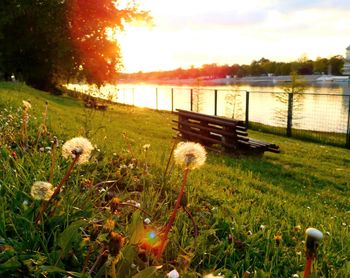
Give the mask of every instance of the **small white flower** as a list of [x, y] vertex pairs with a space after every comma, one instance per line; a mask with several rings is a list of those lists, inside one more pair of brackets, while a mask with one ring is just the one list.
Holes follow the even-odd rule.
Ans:
[[299, 275], [298, 274], [294, 274], [293, 273], [292, 278], [299, 278]]
[[179, 278], [179, 274], [176, 269], [173, 269], [173, 270], [168, 273], [167, 272], [167, 277], [172, 278]]
[[143, 145], [144, 152], [145, 151], [147, 151], [150, 147], [152, 145], [148, 144], [147, 144]]
[[45, 148], [44, 147], [40, 147], [39, 150], [40, 152], [44, 152]]
[[267, 227], [265, 225], [261, 224], [260, 227], [261, 230], [263, 230]]
[[190, 169], [195, 169], [200, 167], [205, 163], [206, 159], [206, 152], [203, 146], [198, 143], [190, 142], [179, 142], [174, 152], [174, 157], [176, 164], [186, 167]]
[[145, 218], [144, 221], [145, 224], [148, 225], [152, 222], [151, 221], [149, 218]]

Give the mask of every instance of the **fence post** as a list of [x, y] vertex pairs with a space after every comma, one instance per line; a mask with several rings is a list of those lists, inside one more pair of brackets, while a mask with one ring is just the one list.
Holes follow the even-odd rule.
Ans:
[[175, 89], [171, 88], [171, 112], [175, 111], [174, 110], [174, 90]]
[[190, 92], [190, 111], [193, 111], [193, 90], [191, 87]]
[[214, 91], [214, 115], [217, 116], [217, 94], [218, 90], [216, 88]]
[[158, 110], [158, 88], [156, 88], [156, 110]]
[[248, 91], [246, 91], [246, 100], [245, 115], [245, 127], [248, 128], [249, 126], [249, 104], [250, 92]]
[[287, 121], [287, 136], [290, 137], [292, 136], [292, 125], [293, 107], [293, 93], [288, 93], [288, 104]]
[[132, 103], [134, 107], [135, 105], [135, 101], [134, 88], [132, 88]]
[[347, 131], [346, 144], [346, 148], [350, 149], [350, 95], [347, 97], [349, 97], [348, 106], [348, 120]]

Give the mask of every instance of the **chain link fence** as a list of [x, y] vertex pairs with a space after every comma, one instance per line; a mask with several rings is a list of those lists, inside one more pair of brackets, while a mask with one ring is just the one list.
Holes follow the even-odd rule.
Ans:
[[301, 93], [297, 94], [283, 92], [249, 91], [223, 88], [217, 87], [213, 88], [201, 87], [175, 87], [150, 85], [138, 86], [106, 86], [99, 89], [84, 86], [76, 87], [72, 84], [72, 89], [81, 91], [87, 94], [123, 104], [149, 108], [159, 110], [175, 111], [181, 109], [208, 114], [243, 120], [250, 129], [309, 140], [326, 144], [330, 144], [350, 148], [350, 95], [340, 94]]

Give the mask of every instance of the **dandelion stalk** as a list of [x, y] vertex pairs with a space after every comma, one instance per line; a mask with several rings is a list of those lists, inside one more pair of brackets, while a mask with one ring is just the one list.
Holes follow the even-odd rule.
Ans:
[[29, 113], [29, 109], [31, 109], [31, 105], [30, 103], [26, 101], [22, 101], [23, 103], [22, 121], [22, 143], [25, 148], [27, 148], [28, 144], [28, 129]]
[[53, 141], [51, 151], [51, 166], [49, 178], [49, 182], [51, 182], [53, 178], [53, 174], [54, 170], [55, 162], [56, 149], [57, 143], [57, 138], [56, 135], [53, 139]]
[[55, 189], [51, 197], [47, 202], [44, 203], [43, 202], [35, 221], [37, 224], [40, 219], [41, 219], [44, 212], [47, 208], [49, 204], [59, 193], [62, 187], [69, 177], [73, 168], [75, 164], [79, 158], [80, 154], [78, 153], [76, 153], [76, 154], [70, 165], [68, 170], [63, 178], [59, 184]]
[[166, 224], [159, 232], [149, 231], [146, 235], [141, 242], [140, 246], [146, 250], [150, 250], [156, 257], [158, 261], [161, 257], [164, 251], [168, 241], [168, 235], [174, 222], [184, 194], [187, 182], [189, 171], [201, 167], [205, 163], [206, 157], [206, 152], [204, 148], [200, 144], [191, 142], [179, 142], [176, 148], [173, 152], [174, 153], [175, 163], [183, 167], [184, 171], [183, 178], [179, 194], [178, 195], [176, 203], [168, 222]]
[[45, 134], [47, 131], [46, 122], [48, 107], [48, 103], [46, 100], [45, 105], [45, 109], [43, 115], [43, 121], [39, 127], [38, 130], [36, 145], [38, 145], [40, 139], [42, 134]]
[[311, 269], [313, 258], [313, 256], [309, 257], [308, 257], [306, 261], [306, 264], [304, 270], [304, 276], [302, 277], [307, 278], [309, 278], [310, 277]]
[[304, 278], [308, 278], [310, 277], [312, 262], [316, 255], [318, 246], [319, 246], [319, 242], [323, 237], [323, 236], [322, 232], [314, 228], [308, 228], [305, 233], [306, 235], [306, 241], [305, 246], [306, 244], [306, 264], [304, 270]]
[[163, 177], [166, 177], [167, 173], [170, 163], [172, 156], [177, 142], [178, 141], [174, 140], [169, 156], [166, 167], [164, 172]]

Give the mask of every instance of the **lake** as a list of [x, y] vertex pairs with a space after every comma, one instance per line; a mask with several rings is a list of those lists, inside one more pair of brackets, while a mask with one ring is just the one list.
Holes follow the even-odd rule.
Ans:
[[[214, 115], [216, 110], [216, 115], [245, 120], [246, 112], [246, 92], [249, 91], [249, 121], [257, 122], [268, 125], [282, 127], [286, 127], [288, 106], [287, 101], [288, 97], [282, 85], [246, 85], [202, 86], [177, 86], [150, 84], [133, 84], [107, 85], [99, 89], [86, 85], [70, 84], [68, 88], [111, 100], [120, 103], [162, 110], [191, 109], [191, 91], [192, 93], [192, 110], [198, 112]], [[344, 133], [348, 131], [349, 117], [350, 83], [331, 83], [323, 82], [307, 86], [302, 95], [294, 95], [293, 128], [317, 131]], [[217, 103], [215, 110], [215, 94]]]

